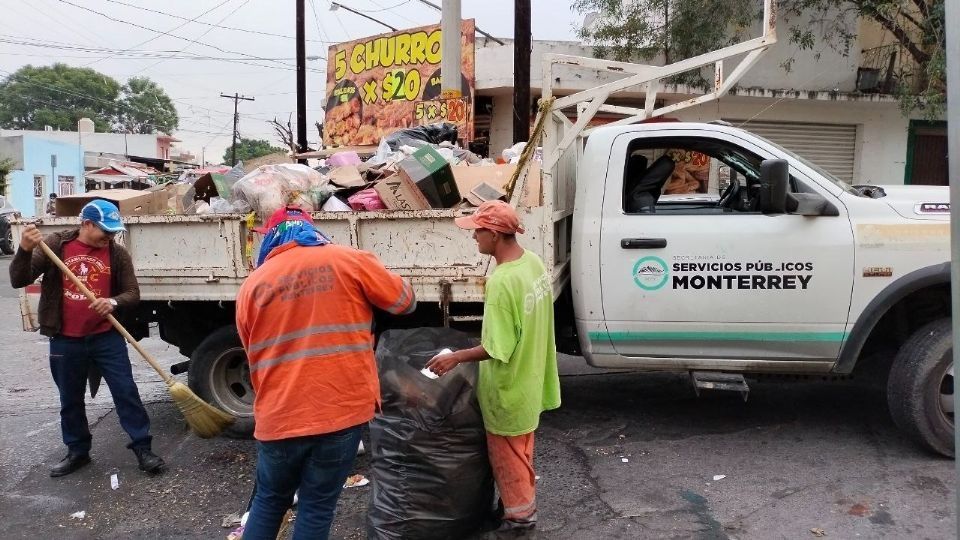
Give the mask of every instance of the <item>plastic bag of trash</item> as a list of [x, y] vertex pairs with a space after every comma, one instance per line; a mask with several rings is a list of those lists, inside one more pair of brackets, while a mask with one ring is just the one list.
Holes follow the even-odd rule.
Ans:
[[370, 211], [387, 209], [386, 207], [375, 189], [371, 188], [359, 191], [348, 198], [348, 203], [353, 210], [358, 211]]
[[270, 216], [278, 209], [286, 205], [296, 205], [311, 213], [314, 209], [314, 200], [311, 192], [327, 183], [326, 179], [317, 171], [303, 164], [277, 164], [261, 166], [243, 177], [233, 185], [233, 193], [239, 199], [247, 202], [259, 216]]
[[525, 142], [519, 142], [511, 147], [503, 150], [501, 155], [503, 159], [506, 163], [517, 163], [527, 143]]
[[236, 165], [223, 175], [214, 177], [214, 182], [218, 191], [219, 197], [231, 203], [236, 199], [233, 191], [233, 187], [245, 174], [242, 161], [238, 161]]
[[456, 124], [443, 122], [397, 130], [380, 140], [388, 146], [391, 151], [395, 151], [402, 145], [417, 147], [427, 144], [438, 145], [445, 141], [456, 142], [458, 135], [458, 128]]
[[376, 354], [381, 385], [382, 409], [370, 423], [372, 488], [367, 520], [367, 537], [376, 540], [421, 539], [460, 539], [476, 532], [490, 512], [493, 499], [493, 481], [486, 449], [486, 436], [475, 392], [477, 377], [477, 363], [462, 364], [442, 377], [433, 380], [419, 372], [432, 357], [444, 348], [461, 349], [475, 346], [475, 341], [465, 333], [443, 328], [419, 328], [411, 330], [388, 330], [380, 338]]
[[220, 197], [211, 197], [209, 205], [209, 213], [223, 214], [232, 213], [246, 213], [250, 211], [250, 207], [247, 202], [239, 199], [233, 202], [232, 202]]

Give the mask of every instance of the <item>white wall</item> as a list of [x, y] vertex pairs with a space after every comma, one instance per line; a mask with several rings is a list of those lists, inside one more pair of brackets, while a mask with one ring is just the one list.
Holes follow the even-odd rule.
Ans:
[[725, 118], [732, 119], [749, 119], [756, 115], [756, 120], [819, 123], [850, 124], [858, 125], [858, 140], [854, 183], [903, 184], [907, 147], [909, 119], [901, 115], [896, 102], [875, 103], [867, 102], [807, 100], [784, 100], [772, 106], [773, 100], [730, 97], [719, 102], [683, 110], [671, 116], [687, 121], [708, 121]]
[[489, 151], [491, 158], [495, 159], [500, 156], [502, 150], [512, 145], [513, 133], [512, 113], [513, 101], [513, 97], [511, 93], [504, 95], [497, 95], [493, 97], [493, 111], [491, 119]]
[[[858, 125], [858, 140], [854, 182], [874, 184], [903, 184], [909, 119], [902, 116], [896, 102], [868, 102], [801, 99], [744, 98], [739, 96], [729, 96], [719, 101], [679, 111], [668, 116], [686, 121], [705, 122], [720, 119], [751, 119], [769, 121], [850, 124]], [[494, 96], [494, 106], [491, 124], [491, 156], [496, 157], [502, 149], [512, 145], [512, 95]]]
[[17, 135], [28, 135], [48, 140], [76, 144], [80, 144], [85, 152], [103, 153], [112, 153], [146, 157], [159, 158], [157, 140], [158, 135], [154, 134], [81, 133], [73, 131], [6, 130], [0, 130], [0, 136]]
[[[778, 21], [778, 41], [751, 70], [742, 77], [739, 86], [749, 88], [834, 91], [839, 92], [851, 92], [855, 90], [856, 74], [860, 61], [860, 43], [854, 41], [847, 57], [826, 45], [818, 44], [814, 50], [802, 51], [789, 42], [789, 27], [795, 23], [803, 27], [819, 25], [808, 17], [787, 21], [781, 16]], [[506, 91], [513, 87], [513, 55], [512, 40], [505, 40], [505, 46], [490, 42], [476, 49], [476, 88], [487, 94]], [[579, 41], [534, 41], [532, 45], [530, 74], [532, 88], [540, 90], [542, 83], [542, 54], [551, 53], [593, 57], [593, 48], [584, 46]], [[554, 87], [566, 92], [581, 90], [624, 77], [616, 73], [579, 70], [561, 67], [553, 74], [561, 79]], [[762, 31], [759, 21], [749, 34], [744, 35], [743, 40], [761, 36]], [[725, 72], [731, 72], [742, 56], [732, 58], [725, 63]], [[780, 65], [789, 58], [794, 59], [790, 73], [784, 70]], [[661, 58], [637, 61], [656, 65], [664, 64]], [[703, 70], [708, 80], [712, 78], [712, 65]], [[852, 23], [852, 27], [855, 31], [858, 25]]]

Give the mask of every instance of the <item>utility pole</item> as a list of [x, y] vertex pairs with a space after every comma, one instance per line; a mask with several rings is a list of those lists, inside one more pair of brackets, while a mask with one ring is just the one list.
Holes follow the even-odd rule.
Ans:
[[[299, 153], [307, 150], [307, 123], [306, 86], [306, 64], [305, 41], [305, 0], [296, 0], [296, 64], [297, 120], [297, 144]], [[299, 163], [306, 164], [306, 159], [300, 159]]]
[[251, 101], [255, 101], [255, 98], [241, 96], [236, 93], [232, 96], [221, 93], [220, 97], [228, 98], [234, 100], [234, 111], [233, 134], [231, 161], [231, 166], [236, 166], [236, 148], [238, 136], [238, 122], [239, 118], [238, 111], [238, 103], [240, 100]]
[[531, 0], [514, 0], [515, 12], [514, 55], [513, 134], [513, 143], [524, 142], [529, 140], [531, 102], [530, 83], [531, 29]]
[[441, 48], [441, 97], [447, 99], [462, 97], [461, 76], [461, 0], [443, 0], [441, 14], [441, 29], [442, 35]]

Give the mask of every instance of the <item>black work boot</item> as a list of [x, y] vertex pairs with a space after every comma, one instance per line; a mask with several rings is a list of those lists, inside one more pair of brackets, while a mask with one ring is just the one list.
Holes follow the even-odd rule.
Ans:
[[82, 454], [69, 452], [66, 457], [62, 460], [50, 470], [50, 477], [59, 477], [71, 474], [91, 462], [89, 454]]
[[165, 464], [161, 457], [156, 455], [148, 448], [135, 448], [133, 450], [137, 458], [140, 470], [152, 474], [160, 473]]

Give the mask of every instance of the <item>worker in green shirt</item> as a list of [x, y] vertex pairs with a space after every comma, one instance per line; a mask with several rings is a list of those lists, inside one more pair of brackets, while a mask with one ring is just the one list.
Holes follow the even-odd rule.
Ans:
[[498, 200], [482, 203], [474, 214], [455, 220], [459, 227], [472, 230], [480, 253], [493, 256], [498, 264], [487, 282], [480, 346], [436, 356], [426, 366], [440, 376], [464, 362], [480, 362], [477, 393], [487, 435], [488, 453], [504, 512], [499, 531], [532, 529], [536, 523], [535, 473], [533, 466], [534, 431], [538, 427], [540, 412], [560, 407], [560, 391], [554, 334], [552, 281], [539, 257], [517, 243], [516, 234], [524, 232], [517, 214], [510, 205]]

